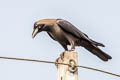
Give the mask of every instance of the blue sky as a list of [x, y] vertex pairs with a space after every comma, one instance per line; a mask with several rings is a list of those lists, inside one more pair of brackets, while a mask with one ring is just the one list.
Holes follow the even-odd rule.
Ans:
[[[76, 48], [76, 52], [79, 52], [78, 57], [79, 65], [83, 65], [92, 67], [108, 71], [115, 73], [120, 74], [120, 70], [119, 69], [120, 65], [119, 60], [120, 62], [120, 52], [119, 54], [120, 48], [120, 36], [119, 38], [120, 30], [120, 9], [119, 11], [120, 5], [120, 1], [118, 0], [64, 0], [30, 0], [18, 0], [20, 1], [14, 0], [1, 0], [0, 3], [0, 52], [0, 56], [15, 57], [24, 58], [37, 59], [44, 60], [55, 61], [64, 50], [59, 44], [51, 39], [47, 34], [48, 33], [43, 32], [39, 34], [33, 40], [31, 34], [32, 34], [33, 26], [34, 22], [40, 19], [47, 18], [62, 18], [69, 21], [79, 29], [83, 32], [87, 34], [92, 39], [105, 44], [107, 46], [104, 48], [100, 48], [103, 50], [107, 53], [113, 57], [113, 59], [107, 62], [104, 62], [99, 59], [83, 48], [79, 47]], [[49, 80], [47, 79], [56, 80], [57, 78], [57, 70], [55, 66], [56, 65], [39, 63], [8, 60], [4, 60], [0, 59], [0, 70], [1, 80], [34, 80]], [[89, 70], [79, 68], [79, 80], [93, 80], [91, 79], [98, 80], [119, 80], [119, 78], [109, 75], [98, 72], [96, 72]]]

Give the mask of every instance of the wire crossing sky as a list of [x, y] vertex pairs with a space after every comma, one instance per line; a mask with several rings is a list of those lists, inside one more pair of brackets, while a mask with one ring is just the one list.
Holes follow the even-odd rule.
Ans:
[[[0, 59], [4, 59], [15, 60], [26, 61], [35, 62], [44, 63], [53, 64], [57, 65], [58, 64], [63, 65], [72, 66], [70, 64], [62, 63], [55, 62], [49, 61], [40, 60], [30, 59], [17, 58], [7, 57], [0, 57]], [[77, 65], [73, 66], [76, 67], [83, 68], [87, 69], [97, 71], [111, 75], [118, 77], [120, 77], [120, 75], [112, 73], [113, 72], [109, 72], [97, 69], [89, 67]]]
[[[38, 59], [50, 61], [55, 61], [64, 50], [59, 44], [51, 39], [47, 34], [48, 33], [43, 32], [37, 35], [35, 39], [32, 39], [32, 34], [34, 22], [40, 19], [49, 18], [61, 18], [67, 20], [83, 32], [85, 33], [91, 38], [96, 41], [103, 43], [107, 47], [101, 49], [114, 58], [108, 62], [104, 62], [100, 60], [95, 56], [89, 53], [88, 51], [81, 47], [77, 47], [75, 51], [79, 53], [78, 56], [79, 64], [81, 65], [90, 66], [99, 69], [112, 72], [118, 74], [120, 74], [120, 70], [119, 69], [120, 65], [119, 60], [120, 62], [120, 36], [119, 38], [120, 30], [120, 9], [119, 11], [120, 5], [119, 6], [120, 2], [119, 0], [58, 0], [24, 0], [1, 0], [0, 3], [0, 56], [17, 57], [27, 58], [34, 59]], [[29, 63], [31, 62], [26, 63], [17, 61], [12, 62], [8, 60], [0, 60], [0, 70], [1, 80], [42, 80], [40, 79], [46, 80], [50, 79], [52, 80], [56, 80], [57, 78], [57, 70], [55, 66], [51, 65], [44, 65], [37, 63]], [[120, 78], [105, 74], [84, 69], [79, 69], [79, 80], [93, 80], [91, 79], [98, 80], [120, 80]]]

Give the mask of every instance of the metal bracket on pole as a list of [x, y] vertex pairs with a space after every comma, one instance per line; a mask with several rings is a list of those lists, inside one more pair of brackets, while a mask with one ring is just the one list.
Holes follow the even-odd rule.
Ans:
[[69, 64], [70, 65], [65, 65], [57, 64], [56, 67], [57, 65], [58, 75], [58, 80], [78, 80], [78, 68], [76, 66], [78, 63], [77, 53], [75, 52], [70, 51], [66, 51], [64, 52], [63, 52], [61, 56], [56, 60], [56, 62], [61, 63]]

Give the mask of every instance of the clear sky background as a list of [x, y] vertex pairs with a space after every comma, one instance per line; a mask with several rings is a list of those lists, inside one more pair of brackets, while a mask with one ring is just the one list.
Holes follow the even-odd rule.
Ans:
[[[96, 68], [115, 73], [120, 74], [120, 20], [120, 0], [0, 0], [0, 56], [15, 57], [22, 58], [37, 59], [44, 60], [55, 61], [64, 50], [59, 44], [51, 39], [47, 34], [48, 33], [43, 32], [39, 34], [33, 40], [31, 34], [32, 34], [33, 26], [34, 22], [40, 19], [47, 18], [62, 18], [69, 21], [73, 24], [79, 29], [83, 32], [85, 33], [91, 38], [96, 41], [104, 43], [107, 46], [104, 48], [100, 48], [103, 50], [113, 57], [113, 59], [107, 62], [104, 62], [83, 48], [79, 47], [76, 48], [76, 52], [78, 52], [79, 57], [78, 62], [79, 60], [79, 65], [82, 65]], [[0, 80], [56, 80], [57, 78], [57, 70], [54, 64], [48, 64], [29, 62], [20, 61], [8, 60], [4, 60], [0, 59]], [[106, 74], [89, 70], [79, 68], [79, 80], [120, 80], [120, 78], [116, 77]]]

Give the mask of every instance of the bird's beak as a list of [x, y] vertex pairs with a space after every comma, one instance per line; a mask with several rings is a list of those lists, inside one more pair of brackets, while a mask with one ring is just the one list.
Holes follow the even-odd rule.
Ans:
[[38, 28], [37, 28], [33, 30], [32, 37], [33, 38], [37, 35], [38, 31]]

